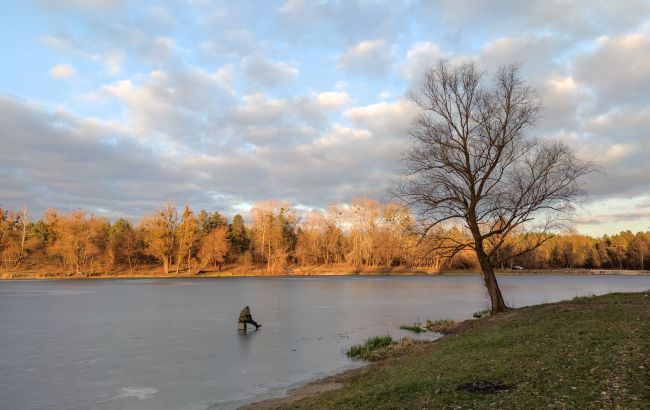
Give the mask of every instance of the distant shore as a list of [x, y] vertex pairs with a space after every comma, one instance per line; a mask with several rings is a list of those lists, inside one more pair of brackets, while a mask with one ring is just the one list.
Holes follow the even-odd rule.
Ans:
[[[208, 271], [197, 274], [181, 271], [177, 274], [173, 272], [166, 274], [162, 273], [159, 268], [148, 268], [131, 271], [122, 271], [100, 272], [88, 274], [73, 274], [66, 272], [62, 272], [42, 270], [21, 270], [0, 272], [0, 280], [32, 280], [65, 279], [165, 279], [255, 277], [310, 276], [419, 276], [423, 275], [436, 276], [469, 276], [480, 275], [480, 271], [470, 270], [459, 270], [439, 271], [430, 269], [398, 268], [388, 270], [380, 268], [367, 268], [357, 269], [340, 266], [320, 266], [316, 267], [292, 267], [281, 273], [271, 273], [262, 268], [244, 269], [237, 267]], [[497, 274], [504, 275], [650, 275], [650, 270], [618, 270], [596, 269], [535, 269], [525, 270], [497, 270]]]

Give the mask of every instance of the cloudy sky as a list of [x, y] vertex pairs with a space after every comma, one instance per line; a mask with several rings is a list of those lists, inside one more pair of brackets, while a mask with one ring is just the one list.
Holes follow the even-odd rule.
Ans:
[[66, 210], [80, 207], [101, 215], [137, 217], [168, 201], [227, 213], [246, 210], [259, 199], [279, 198], [305, 208], [317, 208], [363, 195], [381, 199], [400, 168], [400, 155], [410, 142], [405, 134], [414, 111], [404, 94], [417, 85], [423, 70], [442, 57], [455, 62], [473, 60], [488, 71], [503, 63], [520, 62], [524, 75], [543, 96], [544, 116], [536, 131], [539, 136], [561, 138], [573, 146], [581, 157], [598, 161], [604, 172], [589, 176], [587, 201], [576, 228], [589, 235], [650, 228], [650, 2], [646, 0], [609, 1], [512, 0], [486, 1], [475, 0], [241, 1], [185, 0], [170, 1], [122, 0], [8, 0], [0, 18], [0, 207], [16, 208], [27, 204], [35, 218], [49, 205]]

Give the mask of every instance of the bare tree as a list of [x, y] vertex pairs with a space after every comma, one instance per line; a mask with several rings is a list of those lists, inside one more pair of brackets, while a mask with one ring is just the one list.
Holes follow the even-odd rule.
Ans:
[[347, 210], [347, 217], [350, 228], [348, 234], [350, 238], [349, 251], [346, 256], [347, 262], [356, 268], [360, 268], [363, 265], [369, 266], [374, 265], [375, 260], [374, 246], [376, 239], [378, 221], [380, 210], [380, 206], [377, 201], [367, 198], [360, 197], [352, 199]]
[[260, 261], [266, 261], [267, 267], [267, 272], [279, 273], [284, 272], [289, 261], [288, 259], [295, 246], [295, 227], [298, 221], [296, 212], [288, 203], [274, 200], [270, 200], [257, 203], [251, 210], [253, 226], [252, 230], [253, 234], [252, 237], [254, 248]]
[[[410, 131], [414, 144], [405, 156], [404, 178], [394, 189], [394, 194], [411, 207], [419, 223], [422, 237], [437, 237], [439, 245], [450, 257], [467, 248], [475, 251], [490, 299], [492, 313], [507, 309], [495, 276], [493, 267], [506, 261], [500, 258], [499, 250], [514, 230], [520, 230], [517, 243], [508, 245], [517, 249], [507, 253], [507, 259], [512, 259], [536, 248], [549, 239], [580, 196], [582, 177], [594, 169], [593, 164], [577, 159], [569, 147], [560, 142], [530, 137], [527, 132], [537, 123], [540, 110], [539, 101], [533, 89], [521, 80], [517, 65], [500, 67], [491, 83], [485, 80], [485, 75], [472, 63], [453, 66], [444, 60], [426, 72], [421, 91], [410, 96], [420, 111]], [[448, 237], [444, 226], [461, 225], [468, 233], [465, 240], [458, 236]]]
[[84, 211], [79, 209], [66, 214], [59, 214], [54, 230], [56, 239], [49, 250], [52, 253], [60, 256], [66, 268], [71, 270], [71, 274], [84, 274], [89, 275], [95, 272], [95, 263], [102, 260], [106, 253], [109, 224], [108, 220], [91, 215], [87, 215]]
[[18, 261], [19, 262], [24, 258], [25, 254], [25, 247], [27, 236], [28, 214], [27, 206], [25, 204], [21, 210], [20, 222], [22, 227], [21, 230], [20, 255]]
[[172, 204], [167, 204], [155, 212], [151, 215], [143, 217], [140, 222], [140, 226], [143, 232], [143, 236], [148, 252], [163, 261], [163, 273], [168, 274], [177, 242], [178, 220], [177, 208]]
[[179, 275], [182, 260], [186, 257], [188, 274], [191, 274], [191, 262], [194, 249], [199, 237], [199, 229], [198, 220], [187, 203], [184, 208], [181, 220], [177, 230], [177, 241], [178, 249], [176, 267], [176, 274]]
[[200, 246], [198, 251], [199, 265], [196, 270], [197, 275], [202, 272], [211, 264], [215, 264], [215, 268], [221, 269], [229, 250], [228, 239], [227, 241], [228, 231], [226, 227], [217, 227], [200, 239]]

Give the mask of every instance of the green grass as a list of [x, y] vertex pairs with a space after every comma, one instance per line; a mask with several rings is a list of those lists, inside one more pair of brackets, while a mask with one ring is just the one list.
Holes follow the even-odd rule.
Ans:
[[[464, 332], [426, 345], [419, 350], [373, 365], [350, 376], [343, 376], [344, 387], [302, 400], [291, 406], [306, 409], [336, 408], [395, 409], [485, 409], [489, 408], [512, 409], [639, 409], [650, 408], [650, 292], [634, 294], [614, 294], [518, 309], [467, 323]], [[497, 392], [484, 394], [467, 391], [458, 387], [507, 386]]]
[[374, 359], [379, 350], [389, 345], [394, 342], [388, 334], [387, 336], [377, 336], [367, 339], [363, 344], [351, 346], [346, 352], [346, 355], [354, 359], [361, 359], [370, 361]]
[[425, 331], [427, 330], [423, 329], [422, 328], [419, 324], [415, 323], [412, 325], [402, 325], [399, 327], [400, 329], [410, 331], [416, 333], [420, 333]]

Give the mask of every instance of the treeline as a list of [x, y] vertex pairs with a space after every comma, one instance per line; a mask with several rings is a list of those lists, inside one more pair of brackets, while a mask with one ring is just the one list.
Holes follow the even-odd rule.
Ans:
[[[48, 208], [41, 219], [30, 221], [27, 210], [0, 210], [0, 254], [5, 271], [37, 270], [78, 275], [109, 274], [113, 272], [132, 272], [159, 266], [164, 274], [196, 274], [225, 267], [247, 270], [255, 269], [277, 274], [289, 272], [291, 268], [335, 267], [353, 270], [371, 269], [390, 270], [395, 268], [436, 270], [443, 269], [470, 269], [479, 267], [471, 250], [457, 252], [450, 258], [439, 241], [423, 241], [413, 233], [413, 220], [409, 211], [397, 205], [361, 198], [346, 204], [331, 205], [324, 211], [300, 212], [286, 203], [277, 201], [262, 202], [252, 208], [248, 224], [240, 214], [229, 220], [218, 212], [202, 211], [196, 212], [186, 205], [180, 213], [174, 205], [166, 205], [134, 223], [125, 219], [112, 221], [80, 210], [62, 212]], [[555, 236], [533, 251], [511, 259], [503, 270], [517, 264], [530, 269], [579, 268], [604, 269], [645, 269], [650, 261], [650, 232], [634, 234], [627, 230], [617, 235], [595, 238], [574, 234]], [[516, 244], [520, 242], [516, 234], [501, 250], [500, 259], [509, 252], [517, 254]], [[432, 234], [453, 241], [454, 236], [466, 235], [460, 230], [453, 228]]]

